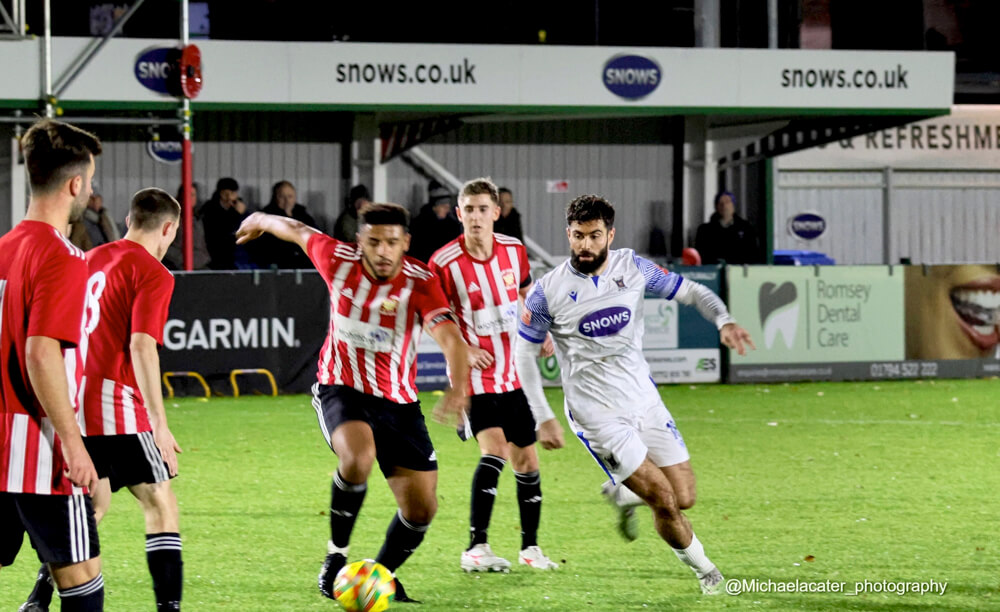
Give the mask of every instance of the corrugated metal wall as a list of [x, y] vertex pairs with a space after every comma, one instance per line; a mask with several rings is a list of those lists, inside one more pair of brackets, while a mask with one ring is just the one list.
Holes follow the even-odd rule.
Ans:
[[[339, 143], [283, 142], [196, 142], [194, 150], [194, 180], [200, 186], [199, 200], [209, 198], [219, 177], [231, 176], [241, 184], [241, 195], [250, 206], [261, 208], [268, 204], [272, 184], [280, 180], [290, 180], [297, 189], [299, 202], [305, 205], [323, 228], [331, 227], [341, 208], [340, 161], [340, 147]], [[180, 183], [180, 165], [169, 165], [154, 160], [146, 151], [146, 142], [104, 142], [104, 150], [98, 161], [94, 179], [115, 219], [123, 223], [132, 193], [144, 187], [155, 186], [176, 194]]]
[[[774, 200], [774, 249], [805, 249], [826, 253], [842, 264], [870, 264], [883, 263], [883, 176], [881, 172], [838, 172], [782, 171], [779, 175], [778, 186]], [[807, 244], [796, 240], [786, 229], [787, 218], [805, 211], [812, 211], [820, 214], [827, 222], [827, 231], [818, 239]]]
[[[664, 119], [645, 120], [557, 121], [470, 125], [421, 145], [421, 149], [462, 180], [489, 174], [497, 184], [512, 189], [516, 207], [521, 212], [524, 231], [552, 254], [568, 254], [564, 212], [566, 204], [575, 196], [586, 193], [599, 193], [616, 204], [616, 246], [634, 248], [641, 252], [648, 251], [650, 226], [657, 224], [669, 235], [672, 193], [672, 146], [665, 144], [668, 133]], [[388, 169], [388, 198], [416, 209], [426, 201], [426, 179], [400, 160], [392, 160]], [[552, 180], [568, 180], [569, 193], [547, 193], [546, 182]]]
[[[914, 263], [955, 263], [1000, 262], [1000, 171], [871, 170], [779, 170], [774, 200], [774, 244], [776, 249], [808, 249], [827, 253], [843, 264], [896, 263], [907, 257]], [[828, 221], [827, 233], [811, 243], [798, 242], [786, 231], [786, 221], [791, 215], [814, 210]], [[885, 208], [888, 204], [888, 233], [883, 223]]]
[[1000, 172], [990, 171], [936, 172], [932, 171], [907, 172], [895, 171], [892, 180], [893, 189], [891, 211], [891, 254], [895, 262], [901, 257], [910, 257], [914, 263], [1000, 262]]

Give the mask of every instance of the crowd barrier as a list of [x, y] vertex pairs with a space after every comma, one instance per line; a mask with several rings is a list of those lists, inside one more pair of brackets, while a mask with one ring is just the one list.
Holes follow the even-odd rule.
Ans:
[[[938, 266], [792, 266], [678, 267], [674, 270], [723, 294], [732, 313], [754, 338], [759, 348], [743, 357], [719, 349], [718, 332], [694, 308], [658, 299], [647, 299], [644, 304], [644, 353], [656, 383], [774, 382], [808, 380], [866, 380], [941, 377], [952, 378], [1000, 376], [1000, 267], [993, 265], [946, 265]], [[204, 375], [216, 392], [229, 394], [231, 371], [262, 368], [272, 372], [282, 392], [307, 392], [314, 381], [318, 356], [329, 326], [329, 303], [326, 285], [315, 271], [178, 273], [161, 355], [162, 371], [195, 371]], [[418, 386], [425, 390], [442, 389], [447, 383], [444, 357], [428, 334], [423, 334], [418, 351]], [[544, 379], [548, 385], [559, 385], [559, 367], [555, 357], [538, 361]], [[261, 392], [271, 391], [262, 381]]]

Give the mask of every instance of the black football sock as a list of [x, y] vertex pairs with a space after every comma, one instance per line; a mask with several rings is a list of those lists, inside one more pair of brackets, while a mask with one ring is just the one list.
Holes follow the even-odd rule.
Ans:
[[340, 549], [347, 549], [352, 531], [367, 491], [366, 483], [357, 484], [346, 481], [337, 470], [334, 475], [331, 494], [330, 513], [331, 540], [334, 546]]
[[158, 612], [172, 612], [179, 611], [183, 584], [183, 570], [181, 538], [178, 533], [165, 532], [146, 535], [146, 549], [147, 563], [152, 579], [155, 598]]
[[526, 473], [514, 472], [517, 485], [517, 492], [520, 515], [522, 540], [522, 550], [537, 545], [537, 533], [540, 522], [542, 495], [538, 470]]
[[410, 522], [403, 517], [401, 511], [397, 511], [389, 526], [384, 543], [376, 558], [378, 562], [394, 573], [410, 556], [423, 540], [429, 525]]
[[487, 533], [497, 492], [497, 487], [500, 475], [506, 463], [504, 459], [496, 456], [487, 454], [482, 456], [474, 474], [472, 482], [470, 520], [470, 529], [471, 535], [469, 547], [488, 542]]
[[104, 583], [102, 573], [84, 584], [60, 591], [61, 604], [60, 608], [62, 612], [101, 612], [104, 608]]
[[44, 608], [48, 608], [52, 600], [54, 589], [54, 584], [47, 564], [42, 564], [38, 571], [35, 584], [33, 589], [26, 602], [33, 602]]

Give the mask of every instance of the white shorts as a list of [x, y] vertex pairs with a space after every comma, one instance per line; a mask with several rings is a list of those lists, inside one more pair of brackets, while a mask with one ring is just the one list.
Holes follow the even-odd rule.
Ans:
[[628, 411], [604, 409], [580, 411], [575, 412], [570, 406], [566, 406], [567, 418], [577, 437], [615, 484], [619, 484], [635, 472], [647, 456], [655, 466], [664, 467], [679, 464], [689, 460], [689, 455], [683, 437], [675, 425], [673, 417], [660, 400], [646, 408]]

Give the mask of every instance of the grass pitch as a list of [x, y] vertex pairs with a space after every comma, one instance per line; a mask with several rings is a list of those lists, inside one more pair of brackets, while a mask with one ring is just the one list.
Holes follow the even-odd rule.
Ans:
[[[544, 498], [540, 545], [562, 568], [557, 572], [538, 572], [516, 565], [519, 536], [514, 480], [508, 469], [502, 477], [490, 537], [494, 551], [516, 562], [510, 575], [466, 575], [457, 565], [467, 539], [469, 484], [479, 454], [474, 442], [461, 443], [452, 429], [429, 423], [440, 466], [440, 511], [421, 548], [400, 571], [400, 577], [422, 606], [397, 604], [395, 610], [682, 610], [719, 608], [893, 610], [1000, 610], [1000, 388], [996, 380], [970, 381], [665, 387], [660, 390], [686, 439], [699, 482], [697, 504], [688, 514], [707, 552], [728, 578], [780, 582], [842, 582], [852, 592], [856, 581], [947, 581], [946, 594], [748, 593], [710, 598], [701, 595], [694, 577], [655, 534], [648, 512], [641, 512], [641, 539], [628, 545], [614, 531], [614, 515], [598, 493], [604, 474], [580, 445], [569, 436], [565, 450], [541, 453]], [[173, 401], [168, 404], [172, 428], [185, 451], [175, 486], [180, 502], [185, 565], [185, 610], [298, 611], [337, 609], [316, 590], [316, 575], [326, 549], [330, 479], [337, 462], [322, 438], [307, 396]], [[100, 529], [108, 611], [152, 610], [155, 604], [145, 563], [142, 514], [127, 492], [118, 492]], [[375, 556], [395, 507], [391, 495], [376, 468], [352, 543], [352, 559]], [[0, 571], [0, 610], [15, 610], [31, 587], [37, 564], [27, 541], [15, 565]], [[549, 401], [561, 408], [562, 394], [552, 389]], [[426, 410], [436, 399], [423, 395]]]

